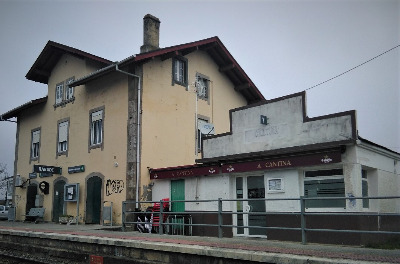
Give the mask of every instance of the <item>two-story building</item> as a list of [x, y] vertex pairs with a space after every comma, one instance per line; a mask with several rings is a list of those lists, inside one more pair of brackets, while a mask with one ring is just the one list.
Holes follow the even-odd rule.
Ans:
[[[149, 168], [169, 167], [178, 164], [194, 164], [196, 159], [201, 159], [201, 138], [205, 135], [225, 133], [230, 130], [229, 110], [265, 100], [261, 93], [219, 39], [215, 37], [166, 48], [159, 48], [160, 19], [147, 14], [144, 18], [144, 42], [140, 53], [118, 62], [114, 62], [65, 45], [49, 41], [26, 75], [27, 79], [48, 85], [48, 93], [46, 97], [33, 100], [2, 115], [2, 119], [17, 118], [17, 125], [14, 172], [16, 185], [14, 200], [17, 219], [21, 220], [31, 207], [45, 207], [45, 220], [57, 222], [61, 214], [77, 215], [79, 222], [101, 223], [103, 203], [113, 202], [113, 218], [116, 223], [121, 223], [121, 201], [151, 200], [153, 183], [150, 179]], [[171, 199], [180, 199], [174, 188], [181, 187], [170, 185]]]

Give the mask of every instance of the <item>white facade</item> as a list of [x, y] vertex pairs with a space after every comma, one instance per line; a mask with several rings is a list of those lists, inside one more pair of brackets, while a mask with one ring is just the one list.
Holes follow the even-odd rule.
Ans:
[[[185, 177], [176, 177], [185, 180], [185, 200], [194, 200], [254, 198], [279, 199], [298, 199], [302, 196], [309, 197], [359, 197], [400, 196], [399, 154], [357, 136], [355, 111], [351, 111], [313, 118], [308, 118], [305, 109], [305, 92], [267, 101], [261, 104], [231, 110], [231, 132], [203, 139], [203, 157], [196, 166], [217, 166], [216, 171], [203, 174], [197, 173], [189, 167], [166, 168], [165, 172], [184, 171]], [[346, 200], [309, 204], [306, 210], [317, 211], [356, 212], [362, 211], [399, 213], [400, 209], [400, 199], [376, 200], [350, 199]], [[298, 200], [267, 200], [262, 211], [275, 212], [300, 212], [300, 204]], [[153, 197], [155, 201], [170, 196], [170, 185], [172, 177], [165, 176], [162, 180], [158, 180], [154, 177]], [[185, 211], [217, 211], [217, 204], [187, 203]], [[250, 203], [239, 205], [232, 203], [224, 203], [223, 209], [229, 211], [254, 209]], [[157, 173], [163, 173], [163, 169], [156, 169]]]

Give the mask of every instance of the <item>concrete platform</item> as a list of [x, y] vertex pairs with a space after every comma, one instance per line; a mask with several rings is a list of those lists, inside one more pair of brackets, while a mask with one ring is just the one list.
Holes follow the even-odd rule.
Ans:
[[[274, 241], [258, 238], [225, 238], [178, 236], [150, 234], [145, 234], [137, 232], [123, 232], [113, 227], [97, 225], [65, 225], [50, 223], [29, 223], [0, 221], [0, 235], [11, 237], [21, 237], [35, 239], [43, 239], [63, 241], [70, 241], [88, 244], [111, 246], [126, 249], [130, 248], [158, 252], [159, 259], [153, 263], [169, 263], [161, 261], [163, 252], [169, 254], [196, 255], [210, 258], [231, 259], [238, 263], [254, 263], [258, 262], [265, 263], [400, 263], [400, 250], [385, 250], [348, 246], [311, 244], [303, 245], [299, 243]], [[101, 255], [98, 251], [92, 254]], [[103, 253], [105, 257], [109, 253]], [[116, 259], [115, 253], [112, 257]], [[231, 263], [229, 261], [220, 263]]]

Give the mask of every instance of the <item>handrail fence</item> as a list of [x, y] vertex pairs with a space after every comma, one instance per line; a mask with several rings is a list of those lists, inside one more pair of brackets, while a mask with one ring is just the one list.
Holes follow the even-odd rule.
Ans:
[[[251, 199], [224, 199], [220, 198], [215, 200], [179, 200], [167, 201], [163, 200], [157, 201], [124, 201], [122, 204], [122, 228], [124, 232], [127, 226], [131, 225], [144, 224], [143, 222], [138, 220], [137, 215], [147, 213], [158, 214], [159, 218], [159, 223], [158, 234], [162, 235], [170, 227], [177, 224], [173, 222], [164, 222], [163, 216], [190, 216], [196, 214], [217, 214], [218, 218], [217, 222], [213, 224], [185, 222], [182, 223], [183, 229], [188, 226], [191, 231], [193, 227], [216, 227], [218, 230], [218, 237], [223, 238], [223, 228], [236, 228], [247, 229], [245, 228], [272, 230], [284, 230], [301, 231], [301, 243], [307, 244], [307, 232], [326, 232], [349, 233], [377, 234], [400, 235], [400, 231], [382, 231], [360, 230], [327, 229], [307, 227], [307, 216], [325, 215], [330, 216], [400, 216], [399, 206], [396, 206], [397, 210], [392, 213], [375, 212], [362, 210], [351, 212], [348, 211], [342, 212], [331, 211], [321, 212], [310, 211], [306, 206], [306, 202], [312, 200], [348, 200], [352, 201], [359, 200], [387, 200], [400, 199], [400, 196], [363, 197], [303, 197], [298, 198], [279, 198], [267, 199], [263, 198]], [[237, 215], [250, 215], [264, 216], [273, 215], [293, 215], [300, 216], [300, 227], [270, 226], [232, 225], [223, 224], [223, 215], [239, 216]], [[249, 211], [223, 210], [223, 203], [241, 202], [242, 204], [246, 201], [263, 201], [267, 202], [280, 201], [298, 201], [300, 210], [291, 212], [286, 211], [282, 212], [276, 211], [254, 212]], [[164, 203], [194, 203], [198, 204], [203, 203], [215, 203], [210, 207], [217, 207], [217, 210], [176, 212], [164, 211]], [[148, 205], [152, 206], [155, 203], [160, 203], [160, 212], [145, 212], [134, 209], [138, 203], [140, 207]], [[133, 214], [134, 221], [126, 220]], [[233, 206], [228, 208], [236, 208], [236, 204]]]

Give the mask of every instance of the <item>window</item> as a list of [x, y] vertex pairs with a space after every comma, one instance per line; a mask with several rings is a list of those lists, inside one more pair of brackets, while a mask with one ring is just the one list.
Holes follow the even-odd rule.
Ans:
[[282, 178], [268, 178], [267, 181], [268, 193], [271, 193], [284, 192], [284, 183]]
[[62, 103], [64, 96], [64, 84], [62, 83], [60, 83], [56, 85], [56, 97], [55, 104], [57, 105]]
[[63, 154], [67, 154], [66, 153], [68, 149], [68, 133], [69, 121], [63, 121], [58, 123], [58, 144], [57, 151], [59, 155]]
[[198, 152], [201, 152], [202, 146], [202, 138], [205, 136], [214, 135], [215, 133], [213, 124], [209, 123], [208, 124], [208, 120], [204, 118], [198, 118], [197, 129], [196, 139], [197, 141], [197, 148]]
[[209, 78], [203, 75], [199, 74], [197, 74], [196, 77], [196, 83], [195, 83], [198, 96], [198, 98], [205, 100], [208, 100], [209, 96]]
[[90, 146], [93, 147], [97, 147], [103, 144], [103, 134], [104, 130], [103, 130], [104, 110], [102, 109], [100, 110], [96, 110], [91, 112], [90, 117]]
[[74, 81], [74, 77], [70, 78], [66, 81], [66, 100], [69, 101], [74, 99], [74, 87], [71, 87], [68, 85]]
[[40, 129], [35, 129], [37, 130], [33, 130], [32, 133], [31, 138], [32, 136], [31, 154], [31, 160], [36, 160], [39, 158], [40, 142]]
[[[69, 86], [75, 79], [73, 76], [65, 81], [61, 82], [56, 85], [55, 96], [55, 101], [54, 108], [61, 106], [65, 106], [68, 103], [74, 101], [75, 97], [74, 96], [74, 88]], [[64, 88], [64, 84], [65, 82], [65, 86]]]
[[[367, 172], [366, 170], [362, 170], [362, 197], [368, 197], [368, 185]], [[363, 199], [363, 208], [369, 208], [369, 199]]]
[[[343, 173], [343, 169], [331, 169], [333, 170], [305, 171], [304, 188], [304, 193], [305, 197], [309, 198], [314, 197], [345, 197], [345, 189]], [[346, 199], [339, 199], [337, 200], [310, 200], [306, 201], [306, 208], [346, 208]]]
[[174, 58], [173, 61], [173, 71], [172, 69], [173, 75], [173, 80], [172, 84], [176, 84], [175, 83], [185, 86], [187, 85], [187, 59], [181, 57], [179, 58]]

